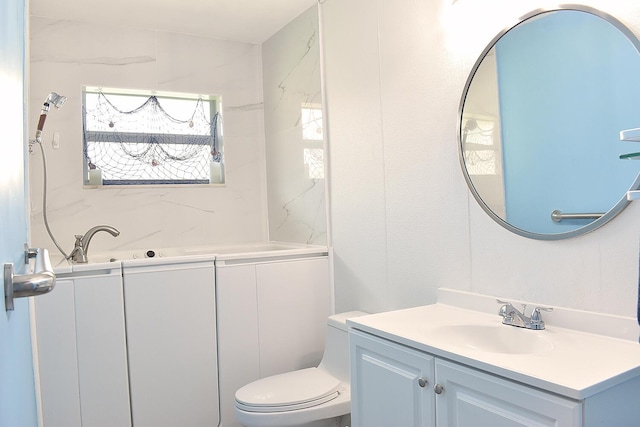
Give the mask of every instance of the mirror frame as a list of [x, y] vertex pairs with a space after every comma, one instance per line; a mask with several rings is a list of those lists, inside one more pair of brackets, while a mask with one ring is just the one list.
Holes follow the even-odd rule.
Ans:
[[[521, 229], [512, 225], [495, 213], [484, 201], [476, 189], [466, 167], [462, 142], [462, 124], [464, 108], [469, 89], [477, 71], [486, 56], [499, 40], [512, 29], [528, 20], [545, 13], [566, 10], [585, 12], [605, 20], [626, 36], [640, 55], [640, 39], [625, 25], [621, 21], [609, 14], [588, 6], [573, 4], [555, 6], [551, 8], [540, 8], [521, 16], [516, 23], [505, 28], [494, 37], [481, 53], [474, 65], [465, 84], [459, 106], [456, 131], [459, 151], [459, 158], [463, 173], [469, 189], [480, 206], [491, 218], [503, 227], [514, 233], [528, 238], [542, 240], [560, 240], [579, 236], [590, 232], [604, 225], [618, 215], [630, 202], [627, 198], [625, 192], [620, 200], [602, 216], [581, 227], [569, 231], [558, 233], [537, 233]], [[631, 185], [627, 191], [640, 190], [640, 171]]]

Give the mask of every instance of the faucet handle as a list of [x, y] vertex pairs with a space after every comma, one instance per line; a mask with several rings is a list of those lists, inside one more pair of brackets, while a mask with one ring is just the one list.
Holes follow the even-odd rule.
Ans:
[[549, 312], [553, 311], [553, 307], [535, 307], [531, 315], [531, 321], [534, 322], [538, 322], [542, 321], [541, 311]]
[[[514, 303], [508, 302], [510, 301], [505, 301], [498, 299], [496, 299], [496, 302], [503, 305], [504, 306], [508, 307], [515, 308], [513, 304]], [[523, 312], [526, 307], [526, 304], [522, 304], [523, 310]]]
[[[502, 305], [499, 310], [499, 316], [504, 318], [503, 322], [510, 322], [513, 318], [516, 313], [519, 315], [520, 313], [513, 305], [512, 303], [507, 301], [503, 301], [499, 299], [495, 300]], [[526, 307], [527, 306], [523, 305], [523, 312]]]
[[510, 302], [499, 300], [501, 299], [496, 299], [497, 303], [502, 304], [502, 305], [499, 310], [499, 316], [503, 317], [504, 318], [508, 316], [509, 316], [509, 307], [512, 306]]

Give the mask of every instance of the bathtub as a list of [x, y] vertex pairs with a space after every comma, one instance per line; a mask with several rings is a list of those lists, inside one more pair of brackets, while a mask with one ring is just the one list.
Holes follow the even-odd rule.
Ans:
[[52, 262], [55, 267], [56, 273], [68, 273], [72, 271], [84, 271], [97, 268], [96, 264], [116, 262], [122, 262], [123, 266], [146, 265], [174, 263], [184, 262], [188, 260], [204, 260], [212, 258], [219, 262], [231, 262], [238, 260], [274, 258], [303, 257], [308, 256], [327, 255], [328, 251], [326, 246], [313, 245], [278, 242], [255, 242], [231, 245], [200, 246], [177, 248], [160, 248], [154, 247], [93, 253], [89, 250], [88, 263], [84, 264], [73, 263], [63, 260], [61, 255], [51, 255]]
[[[315, 365], [323, 354], [326, 318], [333, 312], [328, 247], [277, 242], [257, 242], [246, 244], [176, 248], [156, 248], [89, 253], [87, 264], [74, 264], [58, 258], [59, 264], [54, 268], [60, 285], [49, 299], [42, 297], [36, 310], [38, 341], [56, 344], [48, 348], [41, 346], [38, 354], [44, 407], [60, 400], [59, 381], [45, 381], [61, 373], [58, 366], [60, 356], [71, 365], [63, 371], [85, 380], [85, 387], [79, 388], [79, 381], [70, 381], [63, 399], [73, 407], [68, 412], [76, 419], [94, 420], [91, 410], [98, 408], [100, 418], [106, 409], [110, 417], [120, 416], [112, 425], [178, 425], [178, 421], [157, 409], [176, 407], [176, 398], [189, 397], [179, 404], [184, 410], [178, 417], [190, 416], [207, 420], [206, 425], [235, 427], [234, 390], [261, 377]], [[111, 381], [121, 378], [118, 387], [105, 388], [91, 381], [100, 372]], [[96, 349], [94, 342], [95, 331], [112, 331], [112, 337]], [[86, 356], [87, 352], [96, 353], [110, 363], [119, 362], [111, 371], [105, 371], [102, 359]], [[116, 408], [90, 402], [125, 402]], [[165, 380], [163, 376], [178, 372], [188, 366], [187, 372]], [[198, 390], [196, 399], [184, 390]], [[61, 351], [59, 342], [66, 343], [66, 353]], [[156, 365], [173, 368], [156, 371]], [[132, 414], [131, 422], [120, 421]], [[75, 424], [70, 419], [61, 425]], [[199, 372], [191, 379], [188, 373]], [[63, 326], [60, 319], [68, 320]]]

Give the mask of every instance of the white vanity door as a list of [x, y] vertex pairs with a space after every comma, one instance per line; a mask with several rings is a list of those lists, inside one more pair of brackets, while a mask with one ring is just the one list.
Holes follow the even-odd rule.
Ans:
[[412, 427], [435, 426], [435, 401], [433, 389], [434, 367], [434, 358], [424, 353], [401, 346], [352, 330], [349, 335], [350, 346], [352, 425], [356, 427], [392, 427], [397, 426]]
[[436, 359], [436, 372], [437, 382], [442, 388], [442, 392], [436, 395], [437, 415], [437, 425], [451, 427], [499, 426], [503, 427], [530, 426], [550, 426], [577, 427], [582, 425], [582, 403], [554, 395], [444, 360]]

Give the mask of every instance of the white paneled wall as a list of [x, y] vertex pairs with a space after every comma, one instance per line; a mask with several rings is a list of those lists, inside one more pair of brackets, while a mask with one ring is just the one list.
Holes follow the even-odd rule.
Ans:
[[[459, 165], [456, 135], [458, 105], [468, 73], [480, 52], [496, 34], [530, 10], [554, 4], [548, 1], [468, 0], [400, 1], [328, 0], [322, 3], [328, 119], [330, 125], [331, 209], [332, 236], [335, 258], [336, 310], [357, 309], [376, 311], [433, 303], [437, 287], [446, 287], [554, 305], [634, 316], [637, 297], [640, 206], [631, 204], [617, 219], [591, 234], [563, 241], [536, 241], [512, 234], [491, 220], [478, 205], [467, 188]], [[634, 2], [601, 0], [583, 2], [618, 17], [640, 35], [640, 6]]]
[[330, 0], [322, 4], [323, 16], [323, 35], [325, 62], [330, 149], [330, 193], [332, 243], [335, 249], [334, 270], [336, 291], [337, 313], [352, 305], [368, 308], [369, 313], [388, 308], [388, 277], [384, 155], [378, 49], [377, 10], [375, 4], [367, 0], [337, 1]]

